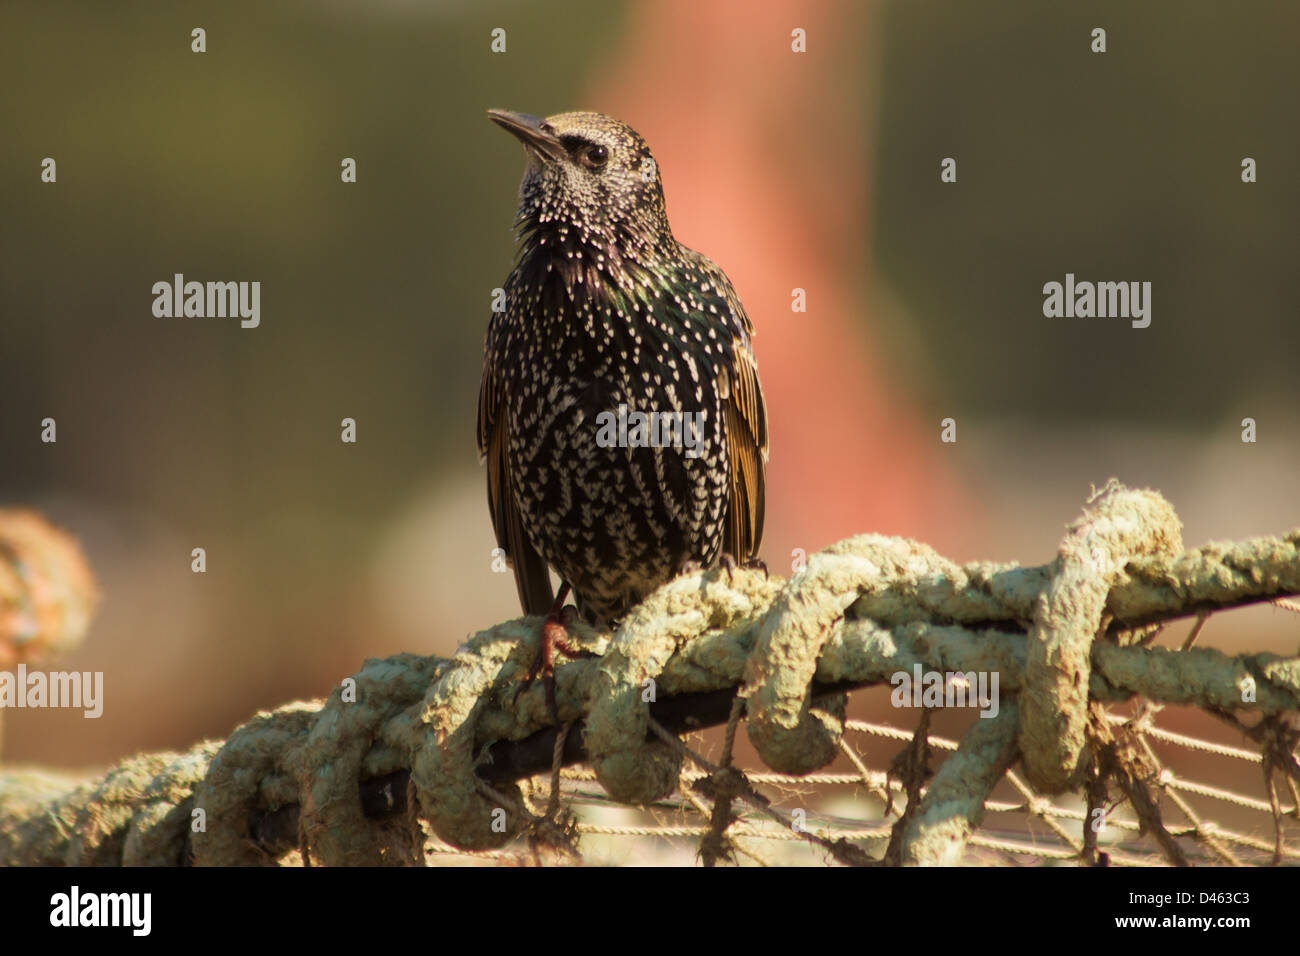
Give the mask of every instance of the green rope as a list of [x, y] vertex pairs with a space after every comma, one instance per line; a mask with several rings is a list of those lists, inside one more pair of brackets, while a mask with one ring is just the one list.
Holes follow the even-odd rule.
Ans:
[[[555, 673], [560, 722], [582, 721], [586, 757], [612, 798], [649, 804], [674, 790], [681, 770], [681, 750], [647, 734], [650, 701], [699, 692], [737, 690], [746, 703], [747, 731], [765, 764], [782, 773], [806, 774], [834, 760], [844, 727], [844, 687], [884, 683], [901, 671], [996, 672], [1002, 701], [994, 718], [976, 721], [956, 753], [944, 763], [902, 836], [902, 859], [912, 863], [953, 862], [979, 821], [990, 790], [1018, 758], [1039, 790], [1078, 789], [1089, 758], [1088, 707], [1134, 696], [1225, 712], [1249, 708], [1265, 717], [1300, 710], [1300, 659], [1261, 653], [1230, 656], [1207, 647], [1176, 651], [1140, 646], [1153, 621], [1300, 593], [1300, 531], [1181, 553], [1176, 516], [1159, 495], [1111, 484], [1091, 499], [1051, 565], [953, 564], [923, 544], [875, 535], [853, 537], [815, 555], [787, 582], [753, 570], [715, 570], [682, 576], [657, 591], [610, 635], [576, 624], [572, 634], [597, 657], [562, 663]], [[551, 724], [542, 687], [515, 694], [536, 650], [540, 621], [526, 617], [476, 633], [452, 659], [406, 655], [371, 662], [324, 701], [295, 704], [252, 718], [223, 743], [205, 742], [184, 753], [138, 756], [79, 786], [31, 770], [0, 772], [0, 864], [177, 864], [188, 850], [199, 865], [277, 863], [250, 837], [252, 816], [298, 806], [300, 852], [314, 864], [405, 864], [422, 862], [422, 820], [444, 841], [467, 850], [500, 847], [535, 824], [513, 784], [486, 786], [476, 771], [489, 744], [521, 740]], [[409, 770], [408, 817], [367, 814], [357, 782]]]

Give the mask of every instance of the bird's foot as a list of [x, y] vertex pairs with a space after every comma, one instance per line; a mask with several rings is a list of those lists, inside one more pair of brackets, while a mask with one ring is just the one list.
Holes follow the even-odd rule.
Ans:
[[770, 577], [767, 566], [762, 560], [755, 556], [738, 563], [734, 556], [726, 552], [722, 552], [719, 556], [718, 561], [719, 565], [727, 571], [729, 582], [733, 580], [733, 573], [736, 568], [761, 570], [766, 578]]
[[678, 567], [677, 576], [681, 576], [696, 573], [704, 570], [704, 564], [700, 561], [692, 558], [684, 560]]
[[577, 608], [564, 604], [569, 590], [567, 585], [562, 588], [551, 610], [543, 622], [539, 649], [526, 676], [516, 690], [514, 700], [540, 677], [545, 689], [548, 712], [553, 722], [559, 723], [558, 709], [555, 690], [555, 659], [557, 652], [571, 658], [588, 658], [596, 655], [568, 641], [568, 629], [577, 619]]

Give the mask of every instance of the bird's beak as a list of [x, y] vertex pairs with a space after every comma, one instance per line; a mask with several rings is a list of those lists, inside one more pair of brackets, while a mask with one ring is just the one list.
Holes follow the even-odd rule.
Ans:
[[550, 127], [540, 118], [526, 114], [498, 109], [489, 109], [487, 114], [491, 120], [512, 134], [521, 141], [530, 154], [542, 160], [559, 160], [567, 157], [567, 151]]

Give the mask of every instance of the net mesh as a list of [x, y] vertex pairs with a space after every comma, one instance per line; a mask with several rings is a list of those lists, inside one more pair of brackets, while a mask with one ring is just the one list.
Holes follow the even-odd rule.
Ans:
[[[1260, 771], [1261, 751], [1171, 731], [1155, 724], [1150, 704], [1108, 711], [1108, 723], [1135, 728], [1158, 772], [1147, 783], [1156, 790], [1167, 830], [1175, 837], [1189, 862], [1198, 865], [1263, 865], [1300, 862], [1300, 821], [1296, 785], [1290, 778], [1277, 807], [1257, 793], [1268, 788]], [[752, 809], [739, 809], [727, 832], [738, 865], [835, 865], [833, 855], [799, 831], [856, 844], [873, 857], [882, 858], [907, 804], [906, 786], [884, 766], [871, 767], [867, 754], [912, 742], [914, 731], [886, 723], [855, 719], [846, 721], [842, 761], [854, 769], [797, 776], [748, 768], [746, 778], [768, 799], [785, 824]], [[680, 865], [698, 862], [701, 841], [711, 833], [712, 804], [693, 790], [709, 774], [696, 768], [683, 771], [679, 791], [648, 808], [632, 808], [609, 799], [588, 767], [572, 767], [561, 771], [560, 797], [576, 818], [579, 855], [555, 853], [522, 839], [499, 851], [465, 852], [434, 838], [425, 846], [429, 861], [437, 865], [523, 865], [570, 863], [609, 865]], [[965, 864], [1019, 866], [1077, 862], [1084, 844], [1084, 828], [1093, 826], [1106, 864], [1118, 866], [1166, 866], [1171, 862], [1125, 801], [1113, 802], [1100, 816], [1089, 814], [1083, 800], [1072, 795], [1050, 798], [1039, 795], [1012, 769], [987, 803], [985, 822], [968, 840]], [[544, 813], [552, 795], [549, 774], [530, 779], [523, 790], [533, 812]], [[928, 733], [936, 763], [959, 746], [956, 739]], [[705, 755], [719, 745], [713, 733], [688, 737], [687, 746]], [[1198, 756], [1199, 780], [1178, 771], [1179, 757]]]

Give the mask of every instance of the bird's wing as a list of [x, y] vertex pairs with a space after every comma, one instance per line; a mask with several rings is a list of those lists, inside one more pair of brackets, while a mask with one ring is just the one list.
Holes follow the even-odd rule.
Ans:
[[765, 470], [768, 453], [768, 441], [766, 411], [754, 358], [748, 348], [737, 348], [729, 383], [729, 396], [725, 407], [726, 431], [729, 450], [729, 470], [730, 490], [728, 511], [724, 529], [723, 550], [742, 562], [757, 558], [763, 534], [765, 511]]
[[554, 598], [546, 562], [528, 541], [513, 494], [512, 481], [506, 446], [508, 431], [508, 409], [502, 380], [496, 369], [494, 344], [499, 333], [496, 320], [498, 314], [494, 314], [487, 339], [479, 398], [477, 426], [477, 442], [480, 458], [486, 458], [489, 507], [497, 543], [512, 565], [521, 606], [525, 614], [536, 615], [546, 614], [552, 609]]
[[757, 558], [763, 534], [765, 511], [765, 471], [769, 447], [767, 414], [751, 343], [752, 325], [725, 273], [708, 259], [695, 253], [702, 270], [708, 273], [719, 300], [718, 311], [727, 332], [719, 337], [729, 339], [729, 360], [723, 364], [724, 415], [729, 454], [729, 503], [724, 529], [723, 550], [742, 563]]

